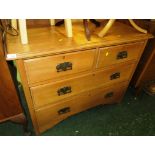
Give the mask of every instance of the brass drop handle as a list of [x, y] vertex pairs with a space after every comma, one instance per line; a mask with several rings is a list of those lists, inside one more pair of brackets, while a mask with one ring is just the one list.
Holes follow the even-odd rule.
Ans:
[[57, 92], [58, 96], [67, 94], [72, 92], [71, 87], [72, 86], [65, 86], [65, 87], [58, 89], [58, 90]]
[[59, 64], [56, 66], [57, 73], [58, 72], [67, 71], [68, 70], [72, 70], [72, 63], [70, 62], [64, 62]]
[[123, 59], [128, 57], [128, 52], [126, 51], [122, 51], [118, 53], [116, 59]]
[[114, 80], [115, 79], [120, 78], [120, 72], [117, 72], [115, 73], [110, 76], [110, 80]]
[[58, 114], [60, 115], [70, 112], [70, 107], [66, 107], [61, 109], [58, 111]]
[[114, 94], [114, 92], [109, 92], [103, 97], [107, 98], [111, 98]]

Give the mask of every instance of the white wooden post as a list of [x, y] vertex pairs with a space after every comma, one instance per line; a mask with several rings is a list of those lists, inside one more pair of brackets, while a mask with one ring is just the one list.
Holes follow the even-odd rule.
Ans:
[[63, 20], [65, 21], [65, 27], [67, 35], [67, 37], [72, 37], [73, 33], [72, 35], [72, 23], [71, 19], [67, 19]]
[[50, 25], [53, 26], [55, 25], [55, 19], [50, 19]]
[[26, 23], [26, 19], [20, 19], [18, 20], [20, 33], [21, 43], [23, 44], [27, 44], [28, 43], [27, 30]]

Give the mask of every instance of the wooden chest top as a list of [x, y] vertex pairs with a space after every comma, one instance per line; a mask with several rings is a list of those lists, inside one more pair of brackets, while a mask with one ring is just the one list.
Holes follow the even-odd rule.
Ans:
[[[86, 36], [85, 38], [84, 28], [82, 23], [73, 23], [73, 38], [67, 38], [65, 33], [65, 29], [64, 26], [57, 27], [55, 26], [40, 28], [29, 28], [28, 30], [28, 34], [29, 44], [25, 45], [22, 45], [20, 41], [20, 37], [16, 35], [16, 37], [8, 35], [7, 38], [7, 42], [8, 54], [16, 54], [16, 55], [13, 59], [19, 59], [35, 57], [47, 55], [51, 55], [55, 54], [64, 53], [72, 51], [72, 52], [83, 49], [88, 49], [98, 47], [104, 47], [114, 45], [127, 43], [147, 39], [153, 37], [151, 34], [144, 34], [136, 31], [136, 30], [129, 26], [122, 23], [116, 22], [115, 23], [108, 33], [105, 37], [101, 38], [98, 37], [97, 34], [103, 26], [99, 27], [101, 28], [97, 28], [92, 24], [90, 24], [90, 28], [92, 33], [91, 41], [87, 41]], [[7, 58], [8, 60], [12, 58]]]

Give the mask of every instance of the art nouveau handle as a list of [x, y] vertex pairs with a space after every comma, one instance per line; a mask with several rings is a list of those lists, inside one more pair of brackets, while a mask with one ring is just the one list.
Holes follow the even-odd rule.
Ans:
[[70, 107], [66, 107], [64, 108], [59, 110], [58, 113], [60, 115], [70, 112]]
[[65, 86], [65, 87], [58, 89], [57, 94], [58, 92], [58, 96], [67, 94], [72, 92], [71, 87], [72, 86]]
[[114, 94], [113, 92], [109, 92], [103, 97], [107, 98], [111, 98]]
[[117, 58], [115, 59], [122, 59], [127, 58], [128, 54], [128, 52], [126, 51], [122, 51], [117, 54]]
[[110, 80], [114, 80], [115, 79], [120, 78], [120, 72], [117, 72], [115, 73], [110, 76]]
[[59, 64], [56, 66], [57, 73], [58, 72], [67, 71], [68, 70], [72, 70], [72, 63], [70, 62], [64, 62]]

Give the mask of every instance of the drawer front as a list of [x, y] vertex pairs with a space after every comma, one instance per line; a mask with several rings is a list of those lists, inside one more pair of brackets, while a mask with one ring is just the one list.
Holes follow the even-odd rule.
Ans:
[[72, 79], [65, 80], [61, 82], [54, 83], [42, 85], [34, 87], [31, 88], [31, 93], [33, 98], [35, 109], [39, 108], [47, 104], [51, 104], [64, 99], [67, 99], [72, 96], [101, 86], [104, 85], [108, 85], [119, 82], [128, 80], [132, 72], [134, 64], [128, 64], [124, 65], [121, 64], [106, 70], [100, 71], [93, 74], [90, 74]]
[[101, 68], [104, 67], [118, 63], [127, 61], [132, 60], [136, 60], [141, 53], [142, 51], [141, 52], [141, 47], [143, 47], [144, 42], [138, 42], [136, 43], [128, 44], [115, 46], [104, 48], [100, 48], [98, 60], [97, 68]]
[[99, 88], [88, 92], [83, 93], [77, 96], [72, 97], [70, 100], [71, 101], [64, 101], [57, 104], [52, 105], [42, 109], [36, 110], [36, 114], [40, 132], [42, 132], [49, 128], [53, 126], [62, 120], [68, 117], [69, 116], [79, 112], [95, 106], [101, 104], [107, 104], [119, 102], [123, 95], [127, 87], [127, 83], [125, 82], [118, 84], [113, 87], [114, 86], [104, 88], [104, 87]]
[[66, 75], [91, 70], [93, 66], [94, 59], [96, 51], [96, 49], [91, 49], [93, 50], [88, 50], [79, 52], [64, 54], [59, 55], [55, 56], [50, 56], [46, 57], [38, 58], [27, 60], [24, 61], [29, 84], [33, 84], [34, 83], [43, 81], [47, 80], [56, 79], [63, 77], [66, 77]]

